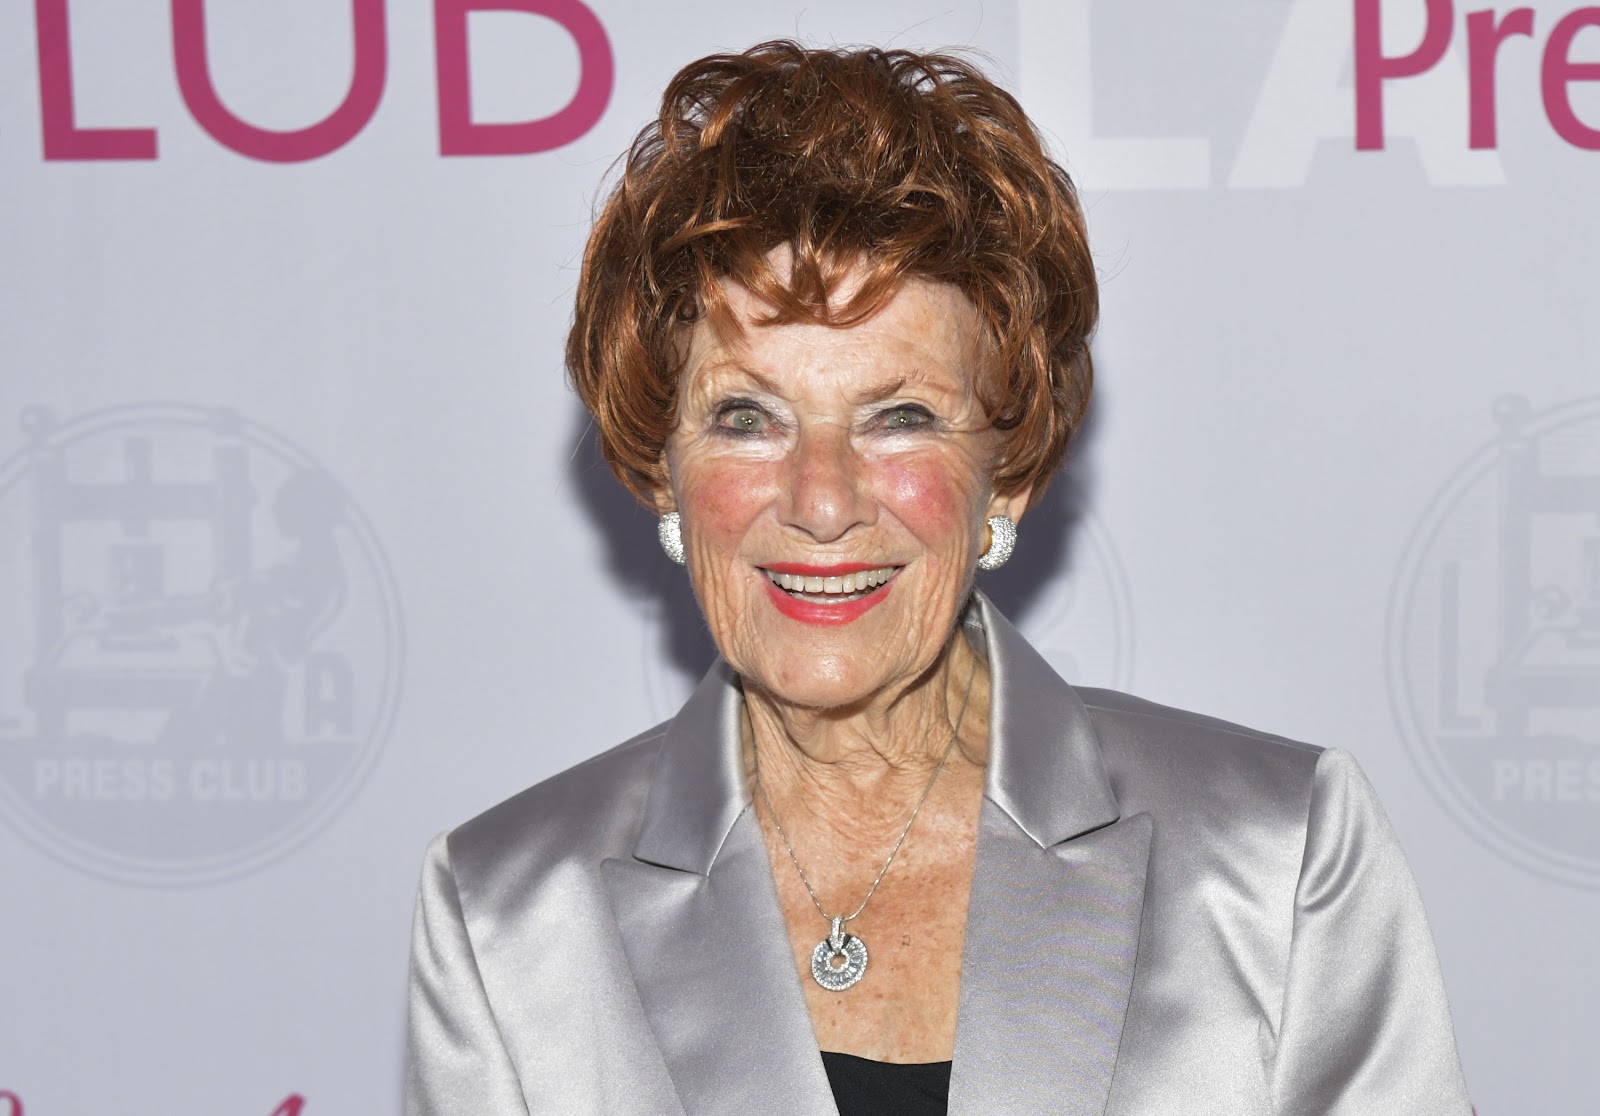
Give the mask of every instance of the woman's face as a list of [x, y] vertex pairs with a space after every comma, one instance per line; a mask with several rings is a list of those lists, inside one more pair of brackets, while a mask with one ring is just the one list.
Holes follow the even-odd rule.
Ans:
[[846, 330], [813, 324], [756, 325], [768, 307], [740, 285], [725, 284], [726, 295], [744, 327], [742, 337], [723, 341], [705, 321], [695, 324], [680, 390], [679, 420], [665, 450], [671, 491], [660, 495], [661, 507], [682, 513], [688, 569], [713, 637], [736, 671], [784, 701], [820, 710], [854, 706], [909, 685], [935, 663], [969, 590], [989, 514], [1021, 515], [1027, 492], [997, 498], [988, 480], [998, 437], [987, 427], [974, 388], [981, 353], [979, 323], [974, 306], [953, 286], [912, 279], [877, 315]]

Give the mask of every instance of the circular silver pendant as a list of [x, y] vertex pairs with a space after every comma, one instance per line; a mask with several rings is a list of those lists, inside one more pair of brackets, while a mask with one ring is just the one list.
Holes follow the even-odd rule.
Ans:
[[844, 991], [859, 982], [864, 975], [868, 960], [866, 946], [857, 936], [845, 934], [832, 941], [825, 939], [817, 944], [812, 956], [811, 971], [814, 979], [824, 989], [837, 992]]

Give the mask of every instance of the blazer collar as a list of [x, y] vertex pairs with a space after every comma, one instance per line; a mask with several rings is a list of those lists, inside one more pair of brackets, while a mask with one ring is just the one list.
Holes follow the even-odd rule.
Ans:
[[[985, 795], [1037, 844], [1046, 848], [1117, 821], [1119, 813], [1089, 714], [1083, 702], [982, 592], [975, 591], [963, 618], [963, 626], [987, 656], [991, 675], [990, 746]], [[735, 823], [750, 801], [743, 770], [740, 725], [742, 694], [737, 676], [720, 657], [670, 724], [662, 741], [634, 855], [644, 862], [707, 876]]]
[[980, 624], [987, 646], [991, 676], [990, 747], [985, 796], [1003, 810], [1035, 843], [1046, 848], [1117, 821], [1119, 811], [1089, 712], [1081, 699], [983, 593], [975, 593], [967, 622]]
[[741, 728], [742, 692], [738, 678], [728, 663], [719, 657], [670, 723], [662, 741], [634, 854], [637, 860], [707, 876], [731, 828], [749, 802], [743, 771]]

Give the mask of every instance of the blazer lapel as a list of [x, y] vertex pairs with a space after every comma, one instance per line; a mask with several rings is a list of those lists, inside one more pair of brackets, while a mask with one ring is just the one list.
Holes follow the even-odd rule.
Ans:
[[664, 739], [633, 860], [605, 860], [602, 871], [623, 946], [646, 1016], [687, 1116], [758, 1113], [837, 1116], [798, 981], [760, 830], [746, 800], [738, 734], [739, 692], [725, 664], [717, 664], [681, 711]]
[[[973, 640], [986, 648], [992, 680], [989, 766], [966, 930], [949, 1112], [954, 1116], [996, 1113], [1102, 1114], [1107, 1102], [1135, 967], [1151, 833], [1148, 815], [1120, 816], [1086, 707], [981, 592], [967, 615]], [[739, 740], [739, 689], [730, 669], [719, 660], [673, 722], [662, 743], [633, 857], [603, 863], [605, 885], [644, 1011], [687, 1116], [751, 1113], [837, 1116], [790, 951], [759, 826], [748, 808]]]
[[1087, 710], [1073, 692], [980, 593], [974, 617], [982, 623], [992, 678], [990, 761], [966, 930], [949, 1112], [954, 1116], [996, 1112], [1085, 1114], [1105, 1111], [1135, 967], [1152, 826], [1148, 814], [1120, 818]]

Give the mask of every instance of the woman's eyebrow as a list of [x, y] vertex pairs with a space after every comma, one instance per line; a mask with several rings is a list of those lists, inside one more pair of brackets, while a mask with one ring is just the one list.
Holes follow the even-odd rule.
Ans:
[[[707, 376], [736, 376], [748, 381], [751, 386], [760, 392], [782, 399], [788, 398], [784, 388], [776, 381], [736, 359], [723, 359], [710, 362], [702, 368], [701, 374]], [[908, 386], [925, 382], [926, 376], [902, 374], [851, 393], [850, 400], [854, 405], [867, 406], [885, 401], [903, 392]]]
[[777, 383], [773, 380], [738, 360], [726, 358], [709, 362], [701, 370], [701, 376], [738, 376], [747, 380], [759, 391], [782, 398], [784, 394]]
[[869, 405], [881, 402], [898, 394], [905, 388], [909, 377], [902, 375], [892, 380], [885, 381], [873, 387], [865, 389], [853, 398], [858, 405]]

